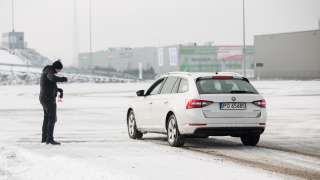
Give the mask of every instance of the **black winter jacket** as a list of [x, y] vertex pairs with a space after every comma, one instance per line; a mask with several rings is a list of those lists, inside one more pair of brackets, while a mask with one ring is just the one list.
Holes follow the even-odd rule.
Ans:
[[42, 72], [40, 80], [40, 93], [39, 97], [40, 101], [55, 101], [56, 96], [58, 91], [62, 92], [62, 89], [58, 88], [56, 82], [63, 82], [67, 81], [67, 78], [63, 77], [59, 77], [55, 75], [56, 72], [53, 66], [47, 65], [49, 66], [45, 66]]

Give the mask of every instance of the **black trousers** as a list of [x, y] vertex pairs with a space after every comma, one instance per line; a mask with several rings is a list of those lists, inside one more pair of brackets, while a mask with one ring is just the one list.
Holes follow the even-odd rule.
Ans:
[[44, 115], [42, 130], [42, 140], [46, 140], [47, 139], [52, 140], [54, 139], [53, 135], [54, 131], [54, 127], [57, 120], [56, 110], [57, 108], [55, 100], [40, 100], [42, 107], [43, 107]]

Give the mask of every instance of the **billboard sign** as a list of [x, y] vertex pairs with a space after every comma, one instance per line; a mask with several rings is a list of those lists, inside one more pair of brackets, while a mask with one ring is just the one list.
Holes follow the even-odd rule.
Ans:
[[164, 52], [163, 48], [158, 48], [158, 64], [159, 66], [163, 66], [164, 62]]
[[178, 51], [176, 47], [173, 47], [168, 49], [169, 53], [170, 66], [177, 66], [178, 64]]

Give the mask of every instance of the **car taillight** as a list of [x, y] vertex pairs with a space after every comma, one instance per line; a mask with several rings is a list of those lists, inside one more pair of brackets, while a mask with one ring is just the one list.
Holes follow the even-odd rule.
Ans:
[[194, 100], [190, 100], [187, 102], [186, 109], [201, 108], [209, 105], [213, 103], [212, 101], [202, 100], [198, 100], [192, 99]]
[[252, 102], [254, 103], [252, 104], [254, 104], [260, 107], [265, 108], [266, 108], [266, 102], [263, 98], [262, 100]]

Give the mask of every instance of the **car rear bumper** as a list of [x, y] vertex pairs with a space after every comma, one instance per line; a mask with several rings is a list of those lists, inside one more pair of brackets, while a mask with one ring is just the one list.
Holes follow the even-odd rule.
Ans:
[[250, 134], [252, 133], [257, 134], [261, 134], [264, 132], [265, 128], [265, 124], [246, 124], [228, 125], [224, 124], [224, 125], [219, 124], [221, 125], [209, 126], [184, 126], [180, 131], [181, 134], [187, 136], [201, 136], [199, 137], [206, 136], [233, 136], [238, 137], [246, 134]]
[[238, 137], [247, 134], [261, 134], [263, 133], [265, 128], [263, 127], [207, 127], [203, 128], [198, 128], [194, 131], [193, 135], [198, 136], [234, 136]]

